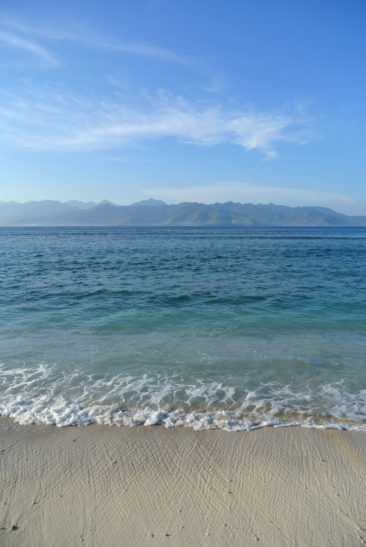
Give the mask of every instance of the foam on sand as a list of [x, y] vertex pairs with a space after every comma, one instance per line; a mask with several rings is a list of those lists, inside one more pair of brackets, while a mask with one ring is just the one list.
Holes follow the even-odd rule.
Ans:
[[37, 367], [12, 367], [0, 366], [0, 380], [2, 391], [0, 399], [0, 414], [13, 418], [22, 425], [41, 423], [59, 426], [77, 426], [95, 423], [116, 426], [163, 425], [168, 428], [177, 427], [188, 427], [196, 430], [219, 429], [230, 431], [249, 430], [269, 426], [281, 427], [298, 425], [317, 428], [335, 428], [361, 431], [366, 429], [366, 389], [349, 393], [342, 382], [321, 385], [302, 391], [297, 391], [289, 385], [283, 386], [275, 382], [257, 382], [257, 389], [215, 381], [207, 382], [198, 378], [186, 380], [180, 375], [143, 374], [133, 376], [125, 373], [107, 374], [102, 377], [76, 369], [71, 372], [61, 371], [50, 365], [42, 364]]

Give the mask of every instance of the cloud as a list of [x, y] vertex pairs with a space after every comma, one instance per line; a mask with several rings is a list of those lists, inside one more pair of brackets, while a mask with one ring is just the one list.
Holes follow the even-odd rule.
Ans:
[[[108, 41], [100, 39], [87, 40], [85, 37], [80, 40], [85, 46], [97, 49], [104, 49], [124, 53], [132, 54], [138, 56], [157, 59], [163, 61], [178, 64], [190, 64], [194, 61], [190, 57], [178, 54], [170, 50], [145, 43], [138, 42], [126, 43], [121, 43], [114, 41]], [[73, 41], [77, 41], [75, 37]]]
[[71, 95], [62, 90], [51, 89], [47, 91], [26, 93], [16, 96], [4, 93], [0, 94], [1, 114], [0, 120], [1, 138], [3, 143], [41, 150], [48, 149], [93, 150], [123, 147], [128, 144], [137, 144], [163, 138], [173, 138], [185, 144], [207, 146], [229, 143], [240, 146], [247, 150], [259, 150], [268, 158], [275, 156], [279, 142], [290, 141], [301, 144], [304, 142], [304, 133], [310, 121], [301, 108], [296, 107], [264, 112], [251, 109], [233, 109], [219, 103], [187, 100], [185, 98], [161, 91], [154, 95], [145, 94], [116, 101]]
[[219, 182], [211, 184], [184, 188], [162, 187], [152, 188], [141, 190], [145, 195], [157, 199], [161, 199], [169, 203], [175, 203], [189, 201], [205, 203], [225, 202], [230, 201], [245, 203], [273, 203], [290, 206], [313, 205], [338, 208], [350, 210], [356, 205], [356, 201], [346, 196], [335, 193], [323, 192], [283, 187], [274, 187], [242, 182]]
[[55, 57], [39, 41], [46, 42], [49, 46], [58, 41], [67, 41], [87, 48], [94, 49], [111, 51], [129, 54], [177, 64], [194, 64], [195, 60], [188, 56], [182, 55], [165, 48], [150, 44], [141, 42], [123, 42], [103, 37], [84, 27], [76, 26], [67, 31], [62, 30], [48, 26], [46, 27], [28, 25], [22, 22], [17, 19], [0, 12], [1, 17], [0, 22], [0, 42], [4, 43], [8, 46], [16, 47], [37, 55], [49, 65], [54, 65], [58, 64]]
[[[152, 96], [147, 94], [113, 101], [102, 97], [77, 97], [60, 88], [38, 91], [34, 87], [31, 92], [26, 89], [16, 96], [0, 92], [0, 126], [1, 132], [0, 141], [6, 144], [41, 150], [50, 149], [85, 150], [116, 148], [163, 138], [172, 138], [189, 145], [212, 146], [222, 143], [229, 143], [240, 146], [247, 150], [260, 150], [266, 159], [275, 158], [278, 144], [286, 140], [301, 144], [305, 142], [304, 135], [311, 119], [297, 106], [269, 111], [262, 111], [241, 107], [234, 109], [212, 99], [206, 102], [190, 100], [161, 91]], [[198, 61], [170, 50], [146, 43], [123, 43], [99, 36], [89, 30], [75, 27], [65, 31], [50, 27], [34, 27], [0, 12], [0, 44], [20, 49], [38, 58], [44, 65], [54, 66], [59, 63], [50, 49], [56, 41], [67, 41], [90, 48], [102, 49], [156, 59], [177, 64], [193, 64]], [[116, 81], [109, 77], [109, 83], [116, 88]]]
[[0, 42], [6, 46], [15, 48], [20, 49], [38, 57], [42, 62], [47, 65], [54, 66], [58, 64], [54, 56], [44, 47], [35, 41], [23, 37], [18, 34], [4, 30], [0, 28]]

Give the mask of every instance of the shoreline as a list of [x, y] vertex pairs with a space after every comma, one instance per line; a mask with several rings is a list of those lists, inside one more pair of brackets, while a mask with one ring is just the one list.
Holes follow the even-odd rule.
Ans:
[[0, 478], [2, 486], [0, 497], [0, 542], [5, 545], [169, 545], [298, 545], [366, 545], [366, 515], [364, 509], [366, 494], [366, 432], [296, 427], [263, 428], [251, 431], [228, 432], [220, 430], [195, 431], [187, 428], [167, 429], [161, 426], [115, 427], [94, 424], [86, 426], [57, 428], [51, 425], [19, 425], [11, 419], [2, 417], [0, 421]]

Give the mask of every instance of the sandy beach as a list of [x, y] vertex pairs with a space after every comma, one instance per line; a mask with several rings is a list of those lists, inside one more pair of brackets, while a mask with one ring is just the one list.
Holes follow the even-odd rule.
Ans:
[[0, 422], [1, 460], [0, 543], [7, 546], [80, 545], [219, 545], [361, 545], [366, 543], [366, 433], [298, 428], [268, 428], [250, 432], [194, 431], [187, 429], [165, 429], [161, 427], [120, 428], [96, 425], [61, 429], [53, 426], [21, 426], [3, 417]]

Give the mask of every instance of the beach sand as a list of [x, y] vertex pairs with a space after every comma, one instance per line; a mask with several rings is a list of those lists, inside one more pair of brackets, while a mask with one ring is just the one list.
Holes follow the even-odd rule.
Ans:
[[299, 428], [268, 428], [250, 432], [194, 431], [187, 429], [165, 429], [160, 426], [131, 428], [92, 425], [83, 427], [61, 428], [43, 425], [21, 426], [6, 418], [0, 418], [1, 497], [0, 502], [0, 545], [51, 546], [94, 545], [98, 546], [181, 545], [310, 545], [349, 546], [366, 544], [366, 433]]

